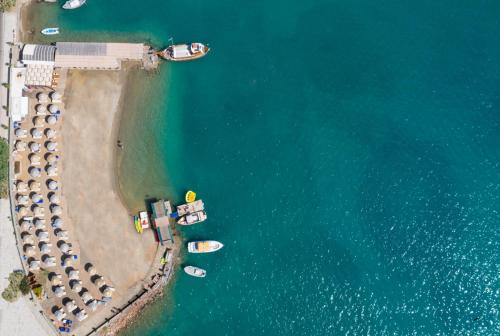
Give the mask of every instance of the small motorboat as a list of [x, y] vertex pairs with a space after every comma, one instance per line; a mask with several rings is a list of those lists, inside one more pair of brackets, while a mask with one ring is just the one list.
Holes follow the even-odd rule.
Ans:
[[190, 213], [178, 219], [177, 223], [181, 225], [191, 225], [203, 222], [207, 219], [207, 216], [205, 211], [199, 211], [194, 213]]
[[186, 266], [185, 268], [184, 266], [184, 271], [189, 275], [193, 276], [194, 277], [198, 277], [202, 278], [206, 276], [206, 271], [200, 268], [192, 266]]
[[86, 0], [69, 0], [65, 2], [65, 4], [61, 7], [64, 9], [76, 9], [80, 7], [86, 3]]
[[221, 249], [224, 245], [221, 243], [217, 241], [195, 241], [193, 242], [189, 242], [188, 245], [188, 252], [193, 253], [208, 253], [217, 251]]
[[51, 28], [45, 28], [40, 32], [44, 35], [55, 35], [59, 34], [59, 29], [58, 27], [55, 27]]

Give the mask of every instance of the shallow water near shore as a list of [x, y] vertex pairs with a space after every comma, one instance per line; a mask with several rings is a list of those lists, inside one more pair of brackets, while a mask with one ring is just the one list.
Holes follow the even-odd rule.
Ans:
[[201, 281], [179, 272], [167, 296], [146, 310], [141, 320], [123, 334], [132, 335], [488, 335], [499, 333], [500, 191], [500, 97], [498, 93], [500, 48], [500, 5], [492, 1], [469, 3], [421, 1], [416, 5], [387, 1], [244, 2], [168, 1], [91, 1], [79, 11], [64, 12], [48, 6], [39, 26], [58, 25], [68, 34], [62, 37], [83, 40], [104, 40], [116, 34], [119, 41], [149, 38], [158, 48], [169, 40], [208, 42], [213, 49], [208, 56], [196, 62], [168, 65], [156, 76], [135, 77], [124, 115], [120, 136], [125, 145], [120, 171], [120, 182], [127, 205], [137, 210], [148, 197], [168, 196], [180, 202], [186, 189], [195, 189], [206, 204], [209, 218], [203, 225], [181, 229], [187, 239], [208, 238], [222, 241], [226, 248], [212, 255], [185, 255], [185, 263], [207, 268], [208, 276]]

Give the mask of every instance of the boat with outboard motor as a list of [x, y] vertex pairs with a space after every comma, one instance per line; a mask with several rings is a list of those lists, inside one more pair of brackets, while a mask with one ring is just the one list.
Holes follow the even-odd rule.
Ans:
[[69, 0], [65, 2], [65, 4], [61, 7], [64, 9], [70, 10], [71, 9], [76, 9], [80, 7], [85, 4], [87, 0]]
[[184, 271], [189, 275], [194, 277], [198, 277], [202, 278], [206, 276], [206, 271], [203, 269], [197, 267], [191, 266], [186, 266], [185, 268], [184, 266]]
[[199, 212], [190, 213], [178, 219], [177, 224], [184, 225], [191, 225], [203, 222], [207, 219], [207, 216], [205, 211], [197, 211]]
[[217, 251], [221, 249], [224, 245], [221, 243], [217, 241], [212, 241], [208, 240], [206, 241], [197, 241], [189, 242], [188, 245], [188, 252], [193, 253], [208, 253]]
[[204, 56], [209, 52], [210, 48], [202, 43], [189, 43], [191, 44], [186, 44], [172, 45], [159, 52], [158, 51], [158, 55], [167, 60], [176, 61], [187, 61], [196, 59], [200, 58]]

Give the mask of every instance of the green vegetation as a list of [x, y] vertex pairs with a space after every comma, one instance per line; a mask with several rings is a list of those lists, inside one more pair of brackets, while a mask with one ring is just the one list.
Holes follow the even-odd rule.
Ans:
[[14, 302], [19, 298], [20, 294], [24, 295], [28, 294], [30, 290], [29, 281], [26, 275], [21, 271], [15, 271], [9, 274], [9, 284], [7, 288], [3, 291], [1, 295], [3, 299], [9, 302]]
[[4, 139], [0, 139], [0, 198], [6, 198], [8, 195], [8, 168], [9, 152], [8, 143]]
[[8, 11], [13, 8], [16, 4], [16, 0], [0, 0], [0, 12], [4, 12]]

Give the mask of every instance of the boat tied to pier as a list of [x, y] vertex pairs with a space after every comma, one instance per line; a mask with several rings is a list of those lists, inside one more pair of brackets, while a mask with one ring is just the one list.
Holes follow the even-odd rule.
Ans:
[[206, 271], [203, 269], [197, 267], [191, 266], [186, 266], [185, 268], [184, 266], [184, 271], [189, 275], [194, 277], [198, 277], [202, 278], [206, 276]]
[[62, 7], [64, 9], [70, 10], [72, 9], [76, 9], [80, 7], [85, 4], [87, 0], [67, 0]]
[[204, 56], [209, 52], [210, 48], [202, 43], [189, 43], [191, 44], [186, 44], [172, 45], [159, 52], [158, 51], [158, 55], [167, 60], [176, 61], [187, 61], [196, 59], [200, 58]]
[[197, 241], [189, 242], [188, 245], [188, 252], [193, 253], [208, 253], [217, 251], [221, 249], [224, 245], [217, 241], [206, 240], [208, 241]]
[[55, 28], [45, 28], [41, 30], [41, 34], [46, 35], [54, 35], [59, 34], [59, 28], [57, 27], [53, 27]]
[[206, 212], [202, 210], [203, 211], [193, 212], [195, 213], [190, 213], [178, 219], [177, 223], [181, 225], [191, 225], [195, 224], [200, 223], [206, 220], [207, 218]]
[[177, 218], [177, 223], [181, 225], [191, 225], [203, 222], [207, 219], [207, 215], [204, 209], [204, 204], [201, 199], [195, 201], [178, 206], [176, 214]]

